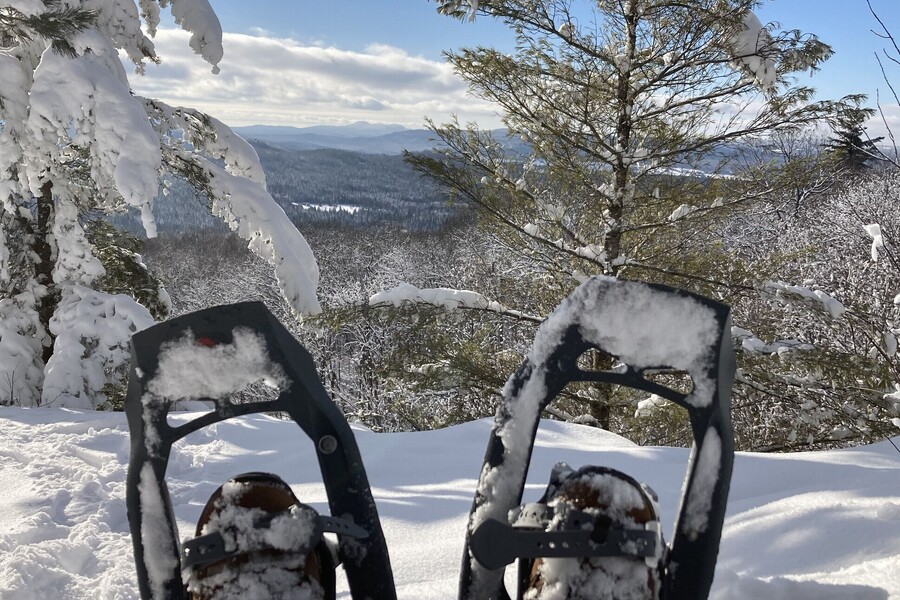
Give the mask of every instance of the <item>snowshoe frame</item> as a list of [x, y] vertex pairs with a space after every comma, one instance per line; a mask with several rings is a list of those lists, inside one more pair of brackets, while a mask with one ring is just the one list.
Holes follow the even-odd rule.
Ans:
[[[194, 431], [230, 418], [253, 413], [282, 411], [288, 414], [313, 441], [332, 515], [351, 520], [369, 534], [365, 538], [339, 536], [338, 553], [345, 570], [352, 597], [376, 600], [396, 600], [396, 595], [388, 551], [364, 466], [350, 427], [321, 384], [311, 356], [260, 302], [247, 302], [198, 311], [154, 326], [133, 336], [131, 370], [125, 405], [131, 437], [131, 454], [127, 478], [126, 499], [141, 598], [158, 600], [185, 600], [187, 594], [182, 583], [178, 533], [165, 477], [172, 444]], [[263, 336], [270, 358], [283, 369], [289, 383], [276, 400], [236, 405], [225, 398], [207, 398], [215, 404], [216, 410], [176, 427], [171, 427], [166, 419], [170, 406], [149, 410], [142, 401], [148, 385], [158, 370], [160, 350], [163, 344], [192, 332], [195, 338], [220, 343], [231, 343], [235, 328], [244, 328]], [[147, 511], [166, 522], [144, 522]], [[159, 531], [167, 533], [160, 549]], [[148, 447], [147, 434], [158, 438]]]
[[[580, 381], [604, 383], [642, 390], [670, 400], [688, 411], [694, 443], [688, 465], [672, 541], [661, 567], [662, 590], [660, 596], [664, 600], [705, 600], [713, 581], [733, 464], [734, 452], [730, 405], [731, 391], [736, 365], [731, 339], [730, 307], [707, 298], [671, 287], [596, 276], [586, 282], [559, 306], [564, 309], [578, 298], [583, 302], [583, 313], [570, 318], [553, 348], [544, 353], [545, 359], [538, 365], [527, 359], [509, 379], [495, 417], [485, 456], [484, 464], [469, 518], [459, 586], [459, 600], [510, 600], [503, 582], [505, 567], [494, 567], [509, 560], [508, 547], [516, 541], [507, 539], [496, 547], [497, 556], [490, 556], [490, 545], [480, 543], [502, 527], [509, 538], [519, 534], [525, 547], [527, 536], [541, 536], [533, 532], [516, 532], [508, 526], [507, 514], [520, 504], [541, 414], [568, 383]], [[591, 309], [612, 301], [613, 294], [630, 288], [633, 292], [648, 288], [666, 298], [690, 299], [711, 310], [715, 320], [718, 336], [710, 348], [706, 377], [715, 383], [708, 404], [698, 405], [689, 401], [688, 395], [646, 379], [645, 372], [666, 369], [673, 365], [656, 365], [639, 369], [630, 366], [612, 371], [584, 371], [577, 365], [578, 358], [589, 349], [610, 350], [585, 339], [582, 328]], [[710, 452], [718, 453], [714, 483], [710, 489], [701, 489], [708, 477], [698, 477], [698, 458], [706, 446]], [[503, 438], [514, 422], [515, 429], [531, 431], [526, 455], [516, 455]], [[709, 498], [704, 528], [689, 527], [693, 493]], [[547, 390], [537, 404], [523, 399], [530, 380], [542, 377]], [[490, 486], [486, 480], [502, 475], [512, 484], [484, 493]], [[555, 318], [552, 314], [542, 327]]]
[[[178, 535], [165, 477], [172, 444], [192, 432], [230, 418], [259, 412], [282, 411], [288, 414], [314, 442], [332, 515], [350, 519], [369, 533], [365, 539], [340, 538], [338, 553], [347, 573], [352, 598], [397, 599], [388, 552], [363, 463], [348, 423], [323, 389], [310, 355], [260, 302], [249, 302], [206, 309], [162, 323], [133, 336], [132, 367], [125, 405], [133, 443], [127, 481], [127, 504], [141, 596], [146, 600], [184, 600]], [[507, 513], [520, 504], [541, 413], [569, 382], [584, 381], [610, 384], [643, 390], [674, 402], [688, 411], [694, 442], [673, 537], [661, 569], [663, 600], [706, 599], [713, 580], [733, 463], [733, 436], [730, 419], [730, 395], [736, 364], [730, 336], [730, 309], [724, 304], [674, 288], [599, 277], [587, 281], [560, 306], [565, 306], [578, 293], [590, 292], [590, 302], [583, 307], [585, 314], [611, 300], [611, 292], [643, 286], [667, 298], [688, 298], [712, 310], [718, 335], [708, 349], [711, 356], [705, 376], [716, 384], [708, 404], [690, 403], [688, 395], [653, 382], [644, 374], [670, 365], [591, 372], [580, 369], [577, 360], [588, 349], [608, 350], [585, 339], [580, 318], [571, 322], [539, 365], [527, 359], [510, 379], [496, 416], [485, 457], [485, 465], [471, 509], [459, 586], [459, 600], [510, 600], [502, 581], [505, 567], [487, 568], [478, 560], [477, 553], [491, 566], [506, 563], [508, 558], [486, 557], [490, 544], [473, 553], [472, 542], [480, 527], [508, 526]], [[210, 398], [217, 410], [176, 427], [167, 424], [168, 408], [147, 411], [142, 399], [157, 370], [161, 345], [188, 333], [218, 343], [231, 343], [236, 328], [245, 328], [263, 336], [271, 359], [283, 369], [290, 383], [276, 400], [238, 405], [221, 398]], [[705, 527], [700, 529], [688, 527], [692, 493], [698, 491], [698, 458], [705, 448], [717, 449], [715, 481], [709, 490]], [[515, 420], [517, 428], [531, 431], [524, 460], [512, 461], [501, 432]], [[488, 469], [501, 470], [516, 483], [488, 498], [483, 492]], [[540, 402], [522, 408], [522, 392], [537, 372], [547, 385]], [[145, 508], [165, 523], [152, 523], [152, 530], [167, 532], [167, 548], [150, 549], [161, 540], [145, 531]], [[147, 430], [159, 439], [148, 448]]]

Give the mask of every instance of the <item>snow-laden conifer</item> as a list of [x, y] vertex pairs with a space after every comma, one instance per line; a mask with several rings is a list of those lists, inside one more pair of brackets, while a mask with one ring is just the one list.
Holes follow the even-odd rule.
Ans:
[[[477, 97], [494, 102], [510, 134], [509, 138], [470, 124], [428, 122], [444, 146], [439, 153], [406, 156], [416, 168], [444, 185], [455, 200], [476, 208], [481, 226], [525, 266], [510, 277], [507, 297], [490, 296], [508, 308], [507, 316], [522, 312], [544, 316], [587, 275], [602, 274], [666, 283], [725, 298], [740, 295], [761, 284], [724, 248], [715, 224], [767, 191], [755, 189], [737, 171], [748, 142], [810, 123], [826, 121], [857, 105], [859, 96], [833, 101], [813, 101], [813, 90], [797, 77], [816, 70], [833, 52], [815, 36], [762, 23], [755, 13], [755, 0], [481, 0], [475, 5], [465, 0], [436, 0], [439, 12], [465, 21], [470, 16], [504, 22], [516, 36], [515, 52], [507, 53], [484, 44], [447, 53], [447, 59]], [[634, 398], [579, 390], [579, 404], [567, 410], [585, 412], [608, 428], [632, 414]], [[594, 369], [603, 366], [593, 357], [585, 357]]]
[[[209, 199], [212, 210], [273, 266], [282, 291], [296, 314], [317, 312], [318, 269], [308, 245], [266, 191], [264, 175], [254, 150], [219, 121], [193, 110], [170, 106], [132, 94], [119, 52], [124, 53], [142, 75], [146, 62], [159, 62], [151, 37], [159, 24], [161, 9], [170, 10], [177, 24], [191, 33], [190, 46], [217, 72], [223, 56], [221, 25], [207, 0], [80, 0], [76, 1], [0, 0], [0, 305], [3, 323], [0, 333], [0, 404], [98, 406], [107, 400], [104, 390], [120, 382], [130, 334], [153, 322], [149, 312], [128, 295], [110, 295], [102, 289], [111, 259], [127, 257], [130, 270], [146, 271], [140, 258], [121, 252], [100, 253], [87, 224], [90, 215], [138, 210], [147, 236], [157, 235], [152, 206], [162, 177], [180, 177]], [[160, 288], [149, 301], [157, 312], [166, 310], [167, 298]]]

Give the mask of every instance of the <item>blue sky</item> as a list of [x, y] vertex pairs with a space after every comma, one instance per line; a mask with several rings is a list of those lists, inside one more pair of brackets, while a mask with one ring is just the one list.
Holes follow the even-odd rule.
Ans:
[[[264, 124], [306, 125], [355, 121], [396, 122], [412, 127], [420, 127], [426, 115], [443, 121], [452, 113], [493, 126], [499, 122], [492, 106], [466, 96], [464, 87], [441, 61], [441, 50], [481, 44], [512, 50], [512, 34], [501, 24], [481, 16], [473, 23], [463, 23], [437, 14], [434, 3], [428, 0], [266, 0], [256, 3], [239, 0], [211, 0], [226, 34], [222, 74], [215, 79], [197, 58], [188, 56], [181, 35], [165, 31], [156, 39], [163, 66], [148, 68], [148, 77], [131, 79], [137, 91], [177, 103], [204, 109], [231, 125]], [[883, 104], [891, 104], [873, 53], [886, 45], [870, 31], [879, 27], [864, 0], [770, 0], [756, 10], [761, 20], [816, 34], [835, 49], [835, 56], [808, 82], [818, 89], [820, 98], [832, 98], [851, 93], [866, 93], [873, 99], [880, 88]], [[900, 37], [900, 0], [870, 0], [885, 23]], [[900, 66], [889, 64], [888, 73], [900, 87]], [[889, 105], [887, 112], [900, 123], [900, 109]], [[869, 126], [876, 135], [881, 125], [876, 122]]]
[[401, 47], [413, 54], [436, 60], [440, 60], [442, 50], [452, 47], [469, 46], [486, 43], [510, 49], [514, 38], [507, 28], [492, 19], [480, 18], [473, 22], [462, 23], [437, 13], [435, 3], [428, 0], [331, 0], [320, 2], [305, 0], [265, 0], [265, 8], [250, 16], [246, 2], [238, 0], [218, 0], [213, 5], [226, 31], [251, 33], [254, 27], [263, 29], [283, 37], [291, 37], [303, 42], [331, 45], [350, 50], [362, 50], [373, 44], [387, 44]]

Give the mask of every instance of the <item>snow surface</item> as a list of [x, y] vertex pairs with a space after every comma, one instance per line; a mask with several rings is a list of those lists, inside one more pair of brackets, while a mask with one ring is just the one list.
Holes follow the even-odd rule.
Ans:
[[[850, 450], [776, 455], [738, 453], [716, 580], [710, 597], [716, 600], [881, 600], [900, 597], [900, 452], [886, 442]], [[27, 409], [2, 407], [0, 413], [0, 597], [5, 600], [70, 599], [138, 599], [125, 505], [125, 478], [130, 444], [124, 414], [48, 408]], [[354, 426], [385, 529], [400, 599], [446, 599], [455, 597], [466, 522], [491, 422], [483, 420], [433, 432], [379, 434]], [[252, 470], [268, 470], [283, 475], [301, 500], [328, 514], [313, 447], [293, 423], [257, 415], [218, 424], [190, 435], [174, 445], [169, 468], [169, 488], [181, 536], [189, 536], [209, 495], [230, 476]], [[585, 426], [543, 421], [538, 437], [524, 501], [535, 501], [545, 486], [551, 467], [560, 460], [572, 465], [599, 464], [618, 469], [650, 484], [659, 494], [664, 534], [669, 540], [689, 451], [685, 449], [638, 447], [618, 436]], [[346, 583], [339, 577], [338, 598], [349, 598]], [[198, 415], [173, 415], [176, 422]]]

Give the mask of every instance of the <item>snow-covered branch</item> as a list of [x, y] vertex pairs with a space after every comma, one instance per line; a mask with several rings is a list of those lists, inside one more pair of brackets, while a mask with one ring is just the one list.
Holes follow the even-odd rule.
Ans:
[[491, 312], [537, 323], [543, 322], [543, 318], [508, 308], [496, 301], [490, 300], [479, 293], [474, 291], [445, 288], [428, 288], [420, 289], [407, 283], [403, 283], [395, 288], [374, 294], [369, 299], [369, 306], [391, 306], [398, 307], [406, 303], [428, 305], [451, 311], [458, 309], [465, 309]]
[[[256, 152], [222, 123], [195, 110], [172, 107], [133, 95], [119, 52], [128, 56], [142, 75], [145, 61], [160, 62], [150, 37], [156, 33], [161, 9], [169, 8], [176, 23], [191, 34], [189, 45], [217, 71], [223, 55], [221, 26], [208, 0], [85, 0], [60, 3], [35, 0], [16, 0], [2, 16], [13, 16], [14, 31], [3, 28], [4, 48], [0, 55], [0, 243], [0, 299], [4, 321], [0, 352], [0, 387], [7, 380], [4, 402], [34, 403], [56, 401], [84, 407], [102, 404], [105, 384], [122, 384], [123, 350], [131, 333], [153, 321], [142, 307], [126, 296], [104, 296], [105, 266], [83, 223], [98, 214], [137, 210], [148, 238], [156, 235], [153, 207], [162, 173], [174, 172], [210, 198], [213, 212], [249, 242], [249, 247], [272, 265], [284, 296], [298, 314], [318, 313], [318, 266], [307, 243], [268, 193]], [[119, 269], [117, 285], [128, 289], [128, 271]], [[23, 336], [39, 340], [36, 347], [20, 344]], [[126, 256], [113, 250], [105, 256]]]
[[792, 285], [782, 282], [768, 282], [763, 286], [762, 291], [772, 294], [777, 299], [785, 303], [799, 301], [817, 311], [826, 314], [831, 319], [840, 319], [846, 311], [845, 306], [830, 294], [821, 290], [813, 290], [803, 286]]

